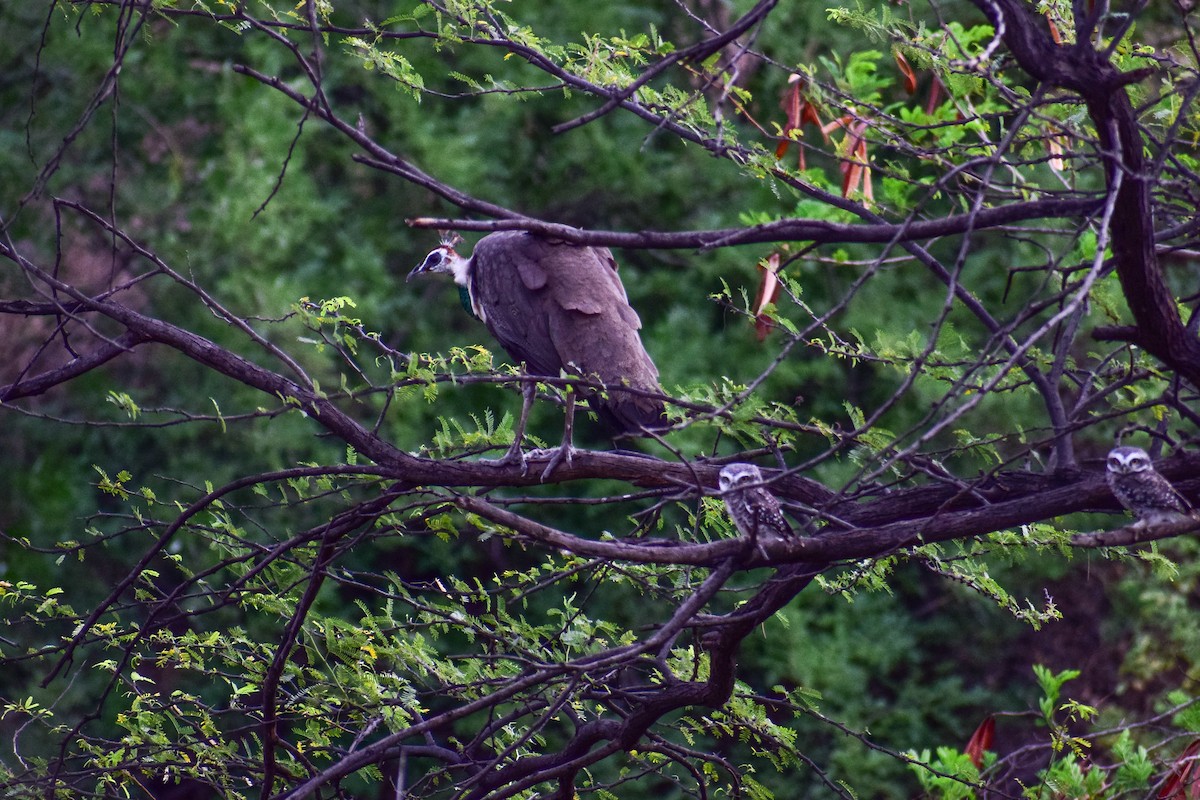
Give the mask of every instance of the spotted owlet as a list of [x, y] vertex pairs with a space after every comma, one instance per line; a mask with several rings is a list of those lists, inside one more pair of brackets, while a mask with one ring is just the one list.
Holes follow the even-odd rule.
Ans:
[[719, 485], [727, 511], [741, 534], [751, 539], [775, 537], [790, 538], [795, 534], [781, 512], [779, 502], [763, 485], [763, 478], [757, 466], [746, 463], [732, 463], [722, 468], [719, 474]]
[[1147, 452], [1138, 447], [1122, 446], [1112, 449], [1108, 454], [1106, 472], [1108, 485], [1123, 507], [1132, 512], [1137, 519], [1136, 525], [1156, 524], [1177, 521], [1188, 515], [1190, 511], [1189, 503], [1173, 488], [1170, 482], [1155, 470]]

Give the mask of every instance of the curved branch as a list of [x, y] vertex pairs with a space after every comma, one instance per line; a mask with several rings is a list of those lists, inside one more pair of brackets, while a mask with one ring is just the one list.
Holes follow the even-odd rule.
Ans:
[[1194, 516], [1174, 522], [1150, 526], [1141, 525], [1137, 523], [1110, 530], [1075, 535], [1071, 540], [1072, 545], [1085, 548], [1117, 546], [1126, 546], [1175, 537], [1200, 530], [1200, 518]]
[[1158, 263], [1151, 189], [1157, 176], [1150, 173], [1137, 118], [1126, 87], [1147, 75], [1143, 70], [1123, 73], [1085, 39], [1070, 46], [1056, 46], [1030, 7], [1016, 0], [974, 0], [976, 6], [991, 18], [1022, 69], [1037, 80], [1077, 92], [1084, 100], [1099, 137], [1099, 150], [1108, 167], [1108, 180], [1111, 186], [1121, 175], [1113, 215], [1112, 250], [1121, 287], [1138, 327], [1137, 343], [1194, 384], [1200, 388], [1200, 340], [1188, 332], [1178, 313], [1173, 296], [1164, 279]]
[[[93, 299], [20, 258], [20, 265], [40, 281], [73, 300], [82, 309], [91, 310], [125, 325], [133, 336], [169, 346], [221, 374], [288, 402], [400, 479], [418, 485], [461, 486], [525, 486], [540, 483], [537, 471], [485, 462], [438, 461], [410, 456], [365, 428], [323, 394], [305, 388], [198, 335], [108, 300]], [[1005, 501], [951, 514], [941, 507], [949, 497], [944, 491], [915, 490], [883, 496], [869, 503], [840, 503], [827, 510], [851, 524], [879, 526], [814, 538], [794, 545], [780, 543], [783, 560], [824, 561], [877, 554], [914, 543], [982, 534], [1028, 523], [1112, 501], [1098, 473], [1095, 477], [1069, 481], [1066, 489], [1056, 488], [1060, 477], [1036, 476], [1031, 487], [1015, 494], [1001, 491]], [[562, 481], [604, 476], [644, 486], [691, 487], [697, 474], [710, 486], [714, 484], [717, 465], [669, 464], [657, 459], [613, 453], [579, 453], [571, 464], [561, 466], [556, 479]], [[785, 497], [819, 507], [829, 502], [829, 491], [819, 484], [803, 478], [793, 477], [776, 482], [776, 487]], [[694, 563], [711, 563], [725, 552], [717, 547]], [[775, 544], [768, 551], [774, 558]]]
[[[748, 569], [791, 562], [814, 565], [881, 556], [910, 547], [995, 533], [1071, 513], [1101, 509], [1116, 511], [1120, 508], [1100, 471], [1070, 474], [1063, 472], [1046, 475], [1023, 473], [998, 476], [997, 482], [1013, 481], [1017, 489], [990, 491], [986, 503], [971, 495], [960, 498], [958, 507], [946, 507], [954, 492], [940, 487], [899, 492], [865, 504], [844, 503], [835, 506], [837, 518], [860, 524], [882, 511], [890, 520], [852, 529], [830, 529], [806, 539], [761, 541], [755, 549], [739, 538], [700, 544], [645, 539], [634, 542], [589, 540], [559, 531], [497, 507], [477, 497], [463, 496], [455, 500], [462, 508], [556, 548], [586, 556], [640, 563], [681, 564], [712, 566], [742, 551], [740, 567]], [[1200, 456], [1191, 455], [1165, 460], [1158, 465], [1163, 474], [1176, 480], [1192, 477], [1200, 468]], [[1078, 538], [1072, 542], [1084, 547], [1126, 543], [1117, 537]], [[1186, 482], [1176, 485], [1190, 501], [1198, 498], [1197, 488]], [[1191, 528], [1164, 527], [1163, 537], [1186, 533]], [[786, 483], [780, 480], [772, 485], [781, 496], [788, 497]]]
[[150, 340], [135, 331], [128, 331], [112, 340], [101, 344], [88, 354], [74, 359], [63, 366], [43, 372], [38, 375], [11, 383], [0, 387], [0, 403], [10, 402], [17, 399], [41, 394], [53, 387], [69, 381], [86, 373], [131, 350], [137, 346]]
[[[525, 230], [582, 245], [618, 247], [628, 249], [707, 249], [715, 247], [784, 242], [809, 242], [822, 244], [891, 243], [925, 240], [995, 228], [1039, 219], [1088, 216], [1099, 210], [1104, 202], [1094, 198], [1053, 198], [997, 207], [935, 219], [897, 223], [842, 223], [810, 219], [785, 219], [747, 227], [676, 232], [656, 231], [587, 231], [571, 226], [508, 213], [505, 218], [484, 221], [446, 218], [414, 218], [406, 220], [406, 224], [418, 228], [480, 231]], [[394, 172], [388, 163], [357, 156], [360, 162]]]
[[[597, 720], [581, 726], [568, 744], [556, 753], [522, 758], [490, 775], [468, 796], [468, 800], [500, 800], [544, 781], [571, 774], [614, 753], [633, 748], [651, 726], [667, 713], [688, 706], [720, 707], [727, 701], [734, 687], [737, 645], [758, 623], [744, 626], [730, 626], [726, 636], [710, 640], [710, 670], [706, 680], [675, 683], [657, 689], [651, 697], [639, 705], [621, 723], [611, 720]], [[673, 614], [672, 621], [676, 625], [688, 622], [732, 575], [737, 559], [727, 559], [708, 576], [700, 588]], [[675, 635], [669, 624], [646, 642], [643, 651], [653, 649], [656, 641]], [[783, 582], [778, 586], [770, 584], [762, 593], [779, 594]], [[606, 745], [594, 750], [595, 745], [605, 741]], [[783, 602], [795, 595], [796, 587]], [[759, 621], [770, 615], [762, 614]]]

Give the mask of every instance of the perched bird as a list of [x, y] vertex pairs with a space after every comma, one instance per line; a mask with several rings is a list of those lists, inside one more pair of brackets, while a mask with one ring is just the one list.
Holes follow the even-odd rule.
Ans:
[[1176, 491], [1169, 481], [1156, 471], [1147, 452], [1141, 448], [1129, 446], [1119, 446], [1110, 451], [1107, 458], [1106, 477], [1108, 485], [1123, 507], [1132, 512], [1137, 518], [1136, 525], [1156, 524], [1180, 520], [1189, 515], [1191, 508], [1187, 501]]
[[757, 466], [747, 463], [732, 463], [723, 467], [719, 474], [719, 487], [728, 513], [741, 534], [756, 542], [761, 537], [792, 538], [794, 532], [782, 514], [779, 501], [763, 485], [763, 478]]
[[[558, 378], [564, 371], [604, 385], [604, 390], [580, 388], [592, 409], [614, 434], [637, 434], [665, 424], [664, 404], [654, 395], [661, 395], [657, 369], [639, 340], [640, 318], [629, 304], [614, 257], [608, 249], [574, 245], [520, 231], [504, 231], [482, 237], [470, 257], [464, 258], [454, 248], [461, 238], [446, 239], [408, 274], [408, 280], [425, 273], [451, 273], [467, 310], [480, 319], [515, 361], [524, 363], [530, 375]], [[524, 422], [533, 399], [534, 384], [526, 384], [525, 401], [513, 449], [507, 455], [519, 457]], [[567, 392], [568, 416], [561, 453], [569, 459], [573, 403], [573, 393]]]

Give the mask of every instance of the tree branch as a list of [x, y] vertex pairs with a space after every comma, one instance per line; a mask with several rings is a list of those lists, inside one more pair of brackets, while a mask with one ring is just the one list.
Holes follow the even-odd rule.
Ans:
[[134, 331], [127, 331], [114, 340], [101, 343], [92, 352], [74, 359], [61, 367], [43, 372], [36, 376], [28, 378], [0, 387], [0, 403], [10, 402], [20, 398], [42, 394], [51, 388], [83, 375], [117, 357], [130, 351], [139, 344], [145, 343], [149, 339]]
[[1020, 0], [974, 0], [976, 6], [991, 18], [1021, 67], [1036, 80], [1075, 91], [1083, 98], [1099, 136], [1099, 152], [1108, 166], [1109, 184], [1120, 174], [1113, 217], [1112, 252], [1125, 297], [1139, 329], [1136, 339], [1139, 345], [1185, 377], [1193, 386], [1200, 387], [1200, 340], [1188, 332], [1176, 309], [1174, 298], [1162, 275], [1157, 256], [1151, 188], [1158, 176], [1148, 173], [1143, 137], [1126, 86], [1144, 76], [1144, 72], [1122, 73], [1085, 39], [1071, 46], [1055, 46], [1041, 20]]
[[1172, 538], [1200, 530], [1200, 518], [1193, 516], [1186, 519], [1159, 525], [1141, 525], [1136, 523], [1111, 530], [1079, 534], [1072, 537], [1071, 544], [1078, 547], [1088, 548], [1133, 545], [1168, 538]]
[[[931, 239], [996, 228], [1034, 220], [1088, 216], [1102, 208], [1103, 201], [1091, 198], [1056, 198], [1007, 205], [936, 219], [896, 223], [841, 223], [809, 219], [785, 219], [748, 227], [676, 232], [643, 231], [631, 232], [583, 230], [575, 227], [511, 214], [506, 219], [478, 220], [421, 217], [405, 220], [414, 228], [480, 231], [525, 230], [580, 245], [618, 247], [629, 249], [707, 249], [712, 247], [785, 242], [809, 242], [825, 244], [872, 243], [893, 243]], [[388, 164], [358, 157], [359, 161], [390, 171]]]

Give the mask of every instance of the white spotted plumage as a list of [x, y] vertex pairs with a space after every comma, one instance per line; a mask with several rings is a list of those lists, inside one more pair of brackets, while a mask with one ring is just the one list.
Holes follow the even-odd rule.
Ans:
[[728, 514], [742, 535], [752, 538], [791, 538], [795, 533], [781, 513], [779, 501], [763, 485], [763, 478], [756, 465], [745, 463], [732, 463], [722, 468], [719, 474], [719, 486]]
[[1190, 505], [1174, 488], [1169, 481], [1156, 471], [1147, 452], [1141, 448], [1129, 446], [1119, 446], [1110, 451], [1107, 458], [1106, 477], [1109, 487], [1122, 506], [1133, 513], [1139, 525], [1154, 524], [1176, 521], [1186, 517], [1191, 511]]

